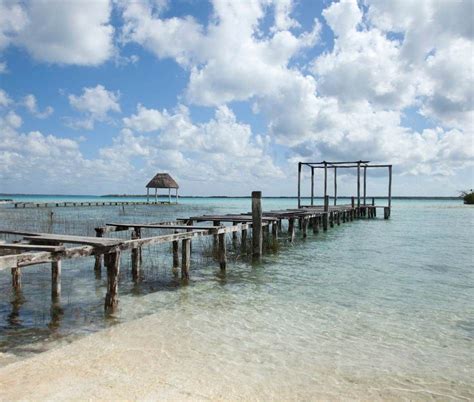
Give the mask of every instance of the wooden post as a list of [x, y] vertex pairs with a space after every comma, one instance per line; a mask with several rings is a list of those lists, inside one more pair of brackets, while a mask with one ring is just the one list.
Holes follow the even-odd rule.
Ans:
[[311, 206], [315, 205], [314, 204], [314, 168], [315, 167], [311, 166]]
[[360, 162], [358, 162], [357, 169], [357, 206], [359, 209], [360, 205]]
[[389, 219], [390, 212], [390, 208], [388, 207], [384, 207], [384, 219]]
[[181, 275], [182, 279], [188, 280], [189, 279], [190, 259], [190, 249], [191, 239], [183, 239], [182, 242], [182, 252], [181, 271]]
[[[176, 240], [172, 242], [173, 258], [173, 268], [172, 272], [176, 275], [178, 273], [179, 263], [179, 242], [180, 241]], [[173, 232], [178, 233], [177, 229]]]
[[[254, 257], [259, 258], [262, 253], [262, 244], [263, 240], [262, 235], [262, 218], [261, 195], [261, 191], [253, 191], [252, 194], [252, 253]], [[301, 167], [299, 164], [299, 170]]]
[[336, 214], [336, 219], [337, 225], [340, 225], [341, 221], [341, 216], [339, 215], [341, 215], [339, 211], [337, 211]]
[[293, 242], [295, 237], [295, 231], [294, 222], [294, 218], [289, 218], [288, 221], [288, 230], [290, 241], [291, 242]]
[[241, 251], [242, 253], [246, 253], [247, 249], [247, 229], [242, 229], [241, 234]]
[[328, 162], [324, 161], [324, 199], [326, 199], [327, 193], [327, 163]]
[[327, 231], [328, 227], [329, 203], [329, 196], [326, 195], [324, 199], [324, 206], [323, 225], [323, 230], [326, 231]]
[[157, 203], [157, 188], [155, 188], [155, 203]]
[[21, 271], [19, 267], [15, 267], [11, 269], [12, 279], [12, 286], [15, 290], [19, 290], [21, 287]]
[[391, 208], [392, 188], [392, 165], [389, 165], [389, 178], [388, 197], [388, 214], [390, 217], [391, 212]]
[[302, 218], [302, 224], [303, 238], [306, 238], [307, 237], [307, 233], [308, 219], [304, 218]]
[[[95, 257], [95, 262], [94, 269], [96, 276], [100, 277], [102, 264], [102, 260], [103, 256], [100, 254], [96, 254]], [[104, 232], [102, 228], [99, 228], [95, 229], [96, 233], [96, 237], [103, 237], [103, 234]]]
[[277, 221], [273, 221], [272, 224], [272, 238], [274, 248], [277, 245], [278, 241], [278, 223]]
[[332, 210], [329, 214], [329, 219], [330, 227], [334, 227], [334, 213]]
[[367, 173], [367, 168], [368, 167], [364, 166], [363, 181], [364, 181], [363, 186], [363, 193], [364, 207], [366, 204], [366, 187], [367, 181], [366, 183]]
[[313, 232], [314, 234], [318, 234], [319, 232], [319, 219], [316, 217], [314, 217], [313, 220]]
[[[219, 239], [218, 234], [214, 234], [213, 237], [213, 252], [215, 258], [215, 254], [218, 248]], [[220, 226], [220, 221], [213, 221], [213, 226]]]
[[298, 208], [301, 208], [301, 174], [302, 166], [301, 162], [298, 162]]
[[51, 290], [51, 295], [53, 300], [57, 299], [60, 295], [61, 291], [61, 260], [57, 260], [59, 261], [53, 261], [51, 264], [52, 271], [51, 269], [52, 276], [51, 277], [52, 281]]
[[226, 268], [227, 261], [226, 256], [226, 244], [225, 233], [221, 233], [220, 235], [219, 233], [219, 260], [220, 268], [223, 272]]
[[[140, 272], [141, 260], [140, 255], [141, 249], [140, 247], [139, 247], [132, 248], [131, 253], [132, 275], [132, 280], [137, 281], [139, 280]], [[132, 239], [139, 239], [141, 236], [141, 231], [139, 227], [135, 227], [132, 233]]]
[[107, 291], [105, 299], [105, 310], [109, 312], [113, 312], [118, 304], [118, 281], [120, 269], [120, 251], [115, 251], [115, 252], [104, 254], [104, 263], [107, 268]]
[[337, 167], [334, 167], [334, 206], [338, 205], [337, 204]]
[[[233, 231], [232, 234], [232, 239], [234, 243], [237, 241], [237, 231]], [[233, 225], [234, 226], [238, 225], [238, 222], [234, 222], [232, 223]]]

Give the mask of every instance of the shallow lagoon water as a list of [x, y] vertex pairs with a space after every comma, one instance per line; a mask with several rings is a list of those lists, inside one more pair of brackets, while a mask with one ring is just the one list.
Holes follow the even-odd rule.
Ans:
[[[48, 266], [24, 268], [22, 295], [11, 293], [9, 272], [0, 272], [0, 343], [4, 364], [59, 345], [108, 326], [146, 316], [152, 317], [147, 323], [160, 322], [155, 331], [169, 332], [167, 322], [180, 338], [180, 331], [188, 331], [206, 338], [198, 352], [214, 361], [247, 366], [241, 378], [248, 382], [262, 370], [272, 373], [300, 390], [302, 397], [311, 395], [311, 390], [319, 388], [331, 389], [335, 397], [339, 391], [353, 389], [389, 389], [392, 396], [409, 398], [474, 399], [473, 372], [473, 351], [474, 331], [473, 234], [474, 210], [458, 201], [420, 200], [395, 200], [391, 220], [361, 220], [339, 226], [304, 241], [300, 239], [293, 245], [282, 244], [279, 252], [266, 254], [261, 264], [255, 265], [235, 253], [225, 276], [221, 274], [217, 263], [199, 252], [205, 244], [196, 243], [191, 268], [192, 282], [184, 287], [171, 273], [171, 255], [169, 247], [152, 247], [144, 252], [144, 278], [139, 286], [132, 284], [128, 253], [123, 254], [120, 288], [120, 310], [113, 318], [105, 318], [103, 312], [105, 278], [95, 279], [90, 258], [65, 262], [63, 266], [62, 296], [60, 306], [50, 305], [50, 271]], [[84, 234], [107, 221], [158, 221], [207, 213], [243, 212], [249, 209], [250, 199], [186, 199], [178, 206], [141, 207], [57, 208], [50, 223], [48, 210], [31, 209], [19, 210], [0, 209], [2, 226]], [[263, 199], [264, 209], [293, 207], [296, 201], [289, 199]], [[263, 396], [266, 376], [261, 375]]]

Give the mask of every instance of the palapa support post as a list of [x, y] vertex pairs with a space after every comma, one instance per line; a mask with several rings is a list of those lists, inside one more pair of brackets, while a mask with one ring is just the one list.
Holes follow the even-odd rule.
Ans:
[[311, 206], [315, 205], [314, 204], [314, 167], [311, 167]]
[[363, 175], [363, 198], [364, 206], [366, 206], [366, 190], [367, 180], [366, 182], [367, 176], [367, 168], [368, 167], [364, 166]]
[[113, 251], [115, 252], [108, 253], [104, 255], [104, 263], [107, 268], [107, 291], [105, 299], [105, 310], [108, 312], [113, 312], [116, 308], [118, 304], [118, 283], [120, 268], [120, 251]]
[[300, 161], [298, 164], [298, 208], [301, 208], [301, 176], [302, 164]]
[[293, 242], [295, 237], [295, 233], [294, 220], [296, 218], [289, 218], [288, 221], [288, 230], [290, 242]]
[[323, 161], [324, 165], [324, 199], [326, 198], [327, 194], [327, 162], [325, 161]]
[[155, 203], [157, 203], [157, 188], [155, 188]]
[[60, 297], [61, 291], [61, 260], [56, 260], [58, 261], [53, 261], [51, 264], [51, 296], [53, 300], [53, 301]]
[[357, 206], [359, 210], [361, 204], [360, 203], [360, 160], [357, 164]]
[[182, 242], [182, 251], [181, 272], [181, 278], [185, 280], [189, 280], [190, 259], [190, 251], [191, 239], [183, 239]]
[[262, 226], [262, 218], [261, 195], [261, 191], [253, 191], [252, 194], [252, 253], [254, 258], [259, 258], [262, 254], [263, 247]]
[[334, 206], [338, 205], [337, 204], [337, 167], [334, 167]]
[[[132, 276], [133, 281], [137, 281], [139, 280], [141, 264], [141, 247], [134, 247], [131, 251]], [[135, 227], [131, 234], [132, 239], [137, 239], [141, 238], [141, 230], [139, 227]]]
[[220, 269], [223, 271], [227, 270], [226, 269], [227, 262], [226, 251], [226, 242], [225, 233], [220, 233], [219, 236], [219, 261]]
[[392, 187], [392, 165], [389, 165], [388, 169], [389, 171], [389, 176], [388, 195], [388, 217], [390, 217], [391, 211]]

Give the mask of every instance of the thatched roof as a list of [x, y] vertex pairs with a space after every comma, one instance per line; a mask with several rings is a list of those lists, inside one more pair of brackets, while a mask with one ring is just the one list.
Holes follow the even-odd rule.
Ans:
[[157, 173], [150, 181], [146, 186], [148, 188], [179, 188], [179, 186], [175, 180], [167, 173]]

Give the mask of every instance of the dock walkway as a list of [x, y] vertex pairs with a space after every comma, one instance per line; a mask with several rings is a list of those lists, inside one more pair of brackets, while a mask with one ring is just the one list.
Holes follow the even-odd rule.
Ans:
[[[323, 206], [305, 206], [295, 209], [261, 211], [261, 192], [253, 192], [252, 197], [252, 211], [240, 214], [202, 215], [176, 219], [175, 221], [151, 223], [112, 222], [95, 229], [95, 236], [81, 236], [8, 230], [0, 230], [0, 234], [15, 236], [18, 240], [8, 243], [0, 241], [0, 270], [11, 269], [12, 277], [12, 286], [16, 289], [21, 289], [21, 273], [24, 268], [33, 265], [51, 263], [52, 275], [51, 294], [53, 301], [57, 301], [61, 293], [61, 261], [80, 257], [95, 256], [94, 271], [100, 274], [103, 264], [107, 269], [107, 290], [104, 303], [106, 311], [112, 311], [118, 306], [118, 283], [121, 253], [130, 251], [133, 281], [139, 281], [142, 262], [142, 248], [155, 244], [172, 243], [173, 261], [173, 272], [177, 272], [181, 267], [181, 277], [185, 283], [190, 277], [191, 240], [200, 237], [212, 236], [216, 258], [222, 271], [227, 270], [226, 234], [231, 235], [234, 242], [239, 240], [242, 253], [251, 255], [255, 259], [259, 259], [265, 250], [263, 243], [271, 243], [275, 245], [280, 241], [294, 242], [297, 230], [306, 239], [310, 228], [314, 235], [333, 227], [360, 218], [376, 218], [377, 207], [373, 199], [371, 205], [356, 205], [353, 198], [350, 205], [329, 206], [329, 196], [326, 195]], [[170, 233], [142, 237], [142, 229], [168, 231]], [[112, 232], [130, 232], [130, 239], [111, 237]], [[390, 217], [390, 207], [383, 207], [385, 220]], [[284, 232], [282, 221], [287, 221]]]
[[67, 207], [83, 207], [106, 206], [111, 206], [134, 205], [156, 205], [171, 204], [170, 201], [108, 201], [85, 201], [83, 202], [11, 202], [15, 208], [44, 208]]

